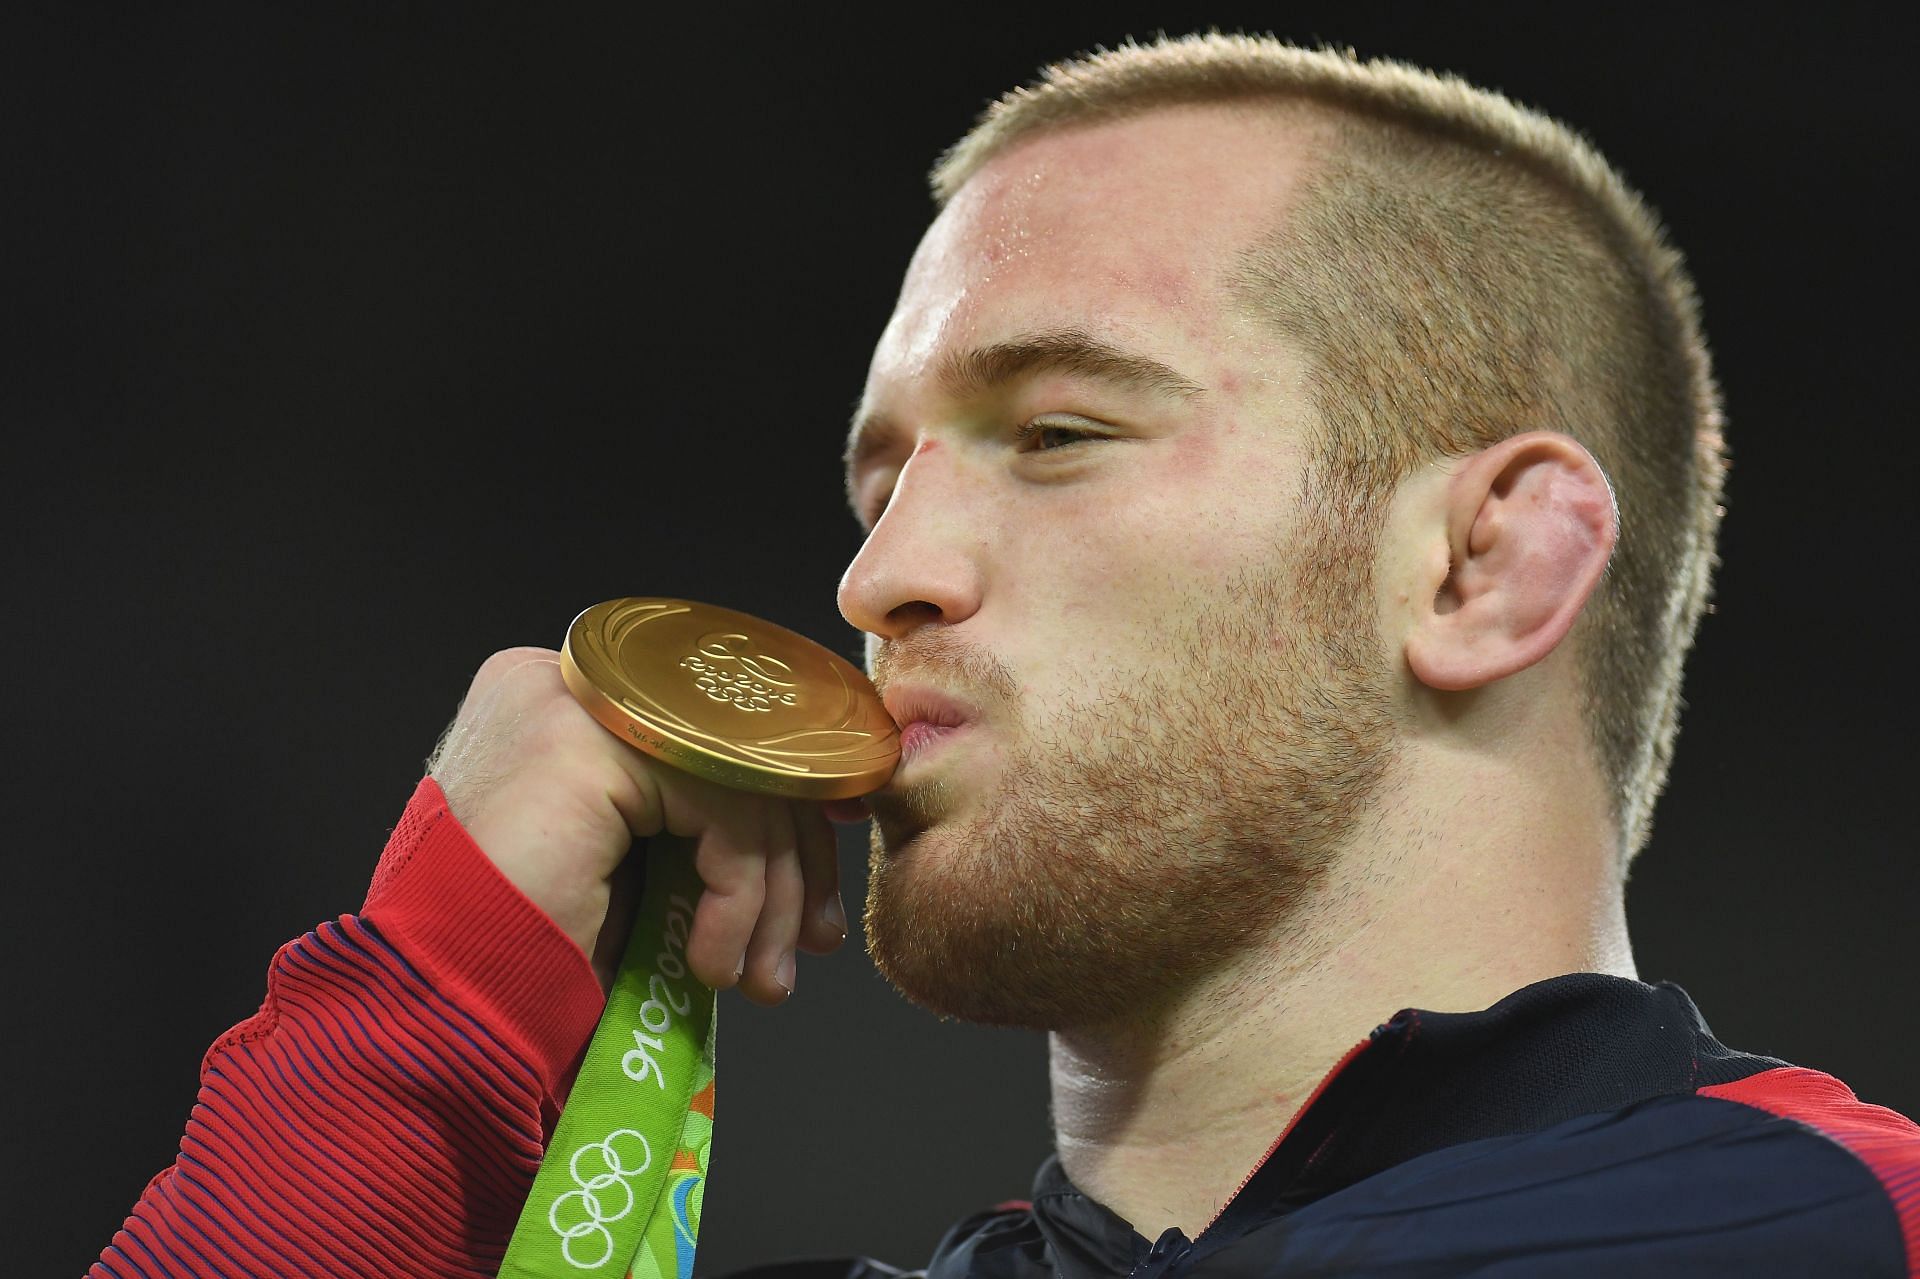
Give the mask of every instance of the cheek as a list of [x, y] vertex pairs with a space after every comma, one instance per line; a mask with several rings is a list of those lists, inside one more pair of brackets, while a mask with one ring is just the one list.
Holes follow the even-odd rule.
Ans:
[[1288, 495], [1284, 490], [1284, 457], [1243, 447], [1244, 428], [1229, 426], [1186, 432], [1154, 445], [1112, 482], [1056, 491], [1041, 505], [1013, 513], [997, 526], [1007, 537], [1000, 586], [1013, 614], [1045, 644], [1071, 642], [1120, 657], [1167, 630], [1170, 617], [1219, 608], [1233, 584], [1249, 571], [1270, 565], [1283, 538]]
[[1160, 648], [1163, 635], [1181, 619], [1217, 600], [1232, 574], [1234, 549], [1199, 521], [1187, 503], [1164, 493], [1135, 499], [1122, 508], [1109, 505], [1088, 513], [1099, 536], [1082, 540], [1042, 536], [1031, 539], [1024, 558], [1019, 609], [1054, 665], [1071, 668], [1065, 674], [1076, 683], [1104, 684], [1094, 671], [1132, 671]]
[[1142, 534], [1139, 554], [1200, 589], [1222, 581], [1255, 559], [1269, 555], [1281, 509], [1276, 494], [1276, 477], [1268, 472], [1274, 460], [1240, 448], [1239, 428], [1229, 425], [1218, 431], [1192, 432], [1172, 442], [1159, 482], [1141, 494], [1137, 521]]

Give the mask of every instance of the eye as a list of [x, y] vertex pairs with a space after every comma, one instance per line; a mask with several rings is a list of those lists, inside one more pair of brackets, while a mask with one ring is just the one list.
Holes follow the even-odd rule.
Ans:
[[1016, 445], [1026, 452], [1051, 452], [1082, 442], [1095, 441], [1106, 438], [1102, 433], [1058, 420], [1035, 419], [1015, 428], [1013, 435]]

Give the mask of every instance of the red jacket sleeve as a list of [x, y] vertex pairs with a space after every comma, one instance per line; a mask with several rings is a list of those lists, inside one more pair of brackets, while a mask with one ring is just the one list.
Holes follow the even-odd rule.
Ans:
[[174, 1164], [153, 1179], [91, 1273], [97, 1279], [189, 1279], [266, 1274], [324, 1279], [494, 1275], [570, 1081], [603, 1007], [603, 995], [582, 951], [497, 871], [451, 814], [435, 781], [423, 779], [388, 843], [364, 907], [283, 946], [272, 962], [262, 1009], [215, 1041], [202, 1062], [199, 1092]]

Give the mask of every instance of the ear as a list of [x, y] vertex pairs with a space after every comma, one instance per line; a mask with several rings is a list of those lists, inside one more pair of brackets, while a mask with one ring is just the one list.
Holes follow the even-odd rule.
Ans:
[[1611, 488], [1597, 461], [1577, 441], [1559, 433], [1536, 431], [1510, 438], [1467, 458], [1448, 482], [1441, 508], [1444, 523], [1432, 535], [1446, 544], [1444, 562], [1438, 545], [1422, 561], [1436, 568], [1444, 563], [1444, 580], [1425, 579], [1408, 631], [1404, 652], [1413, 674], [1432, 689], [1465, 690], [1488, 684], [1539, 662], [1564, 639], [1602, 575], [1617, 539], [1617, 512]]

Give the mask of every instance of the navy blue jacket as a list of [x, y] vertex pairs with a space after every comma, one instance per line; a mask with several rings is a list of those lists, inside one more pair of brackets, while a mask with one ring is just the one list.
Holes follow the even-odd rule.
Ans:
[[[1192, 1241], [1173, 1228], [1152, 1242], [1072, 1185], [1052, 1157], [1039, 1168], [1030, 1199], [973, 1215], [951, 1228], [922, 1272], [929, 1279], [1096, 1279], [1107, 1276], [1305, 1279], [1322, 1276], [1820, 1276], [1920, 1276], [1920, 1126], [1891, 1110], [1864, 1103], [1832, 1076], [1723, 1047], [1680, 987], [1581, 972], [1535, 983], [1478, 1013], [1399, 1012], [1341, 1060], [1219, 1216]], [[901, 1271], [864, 1260], [790, 1263], [742, 1272], [736, 1279], [878, 1279]]]

